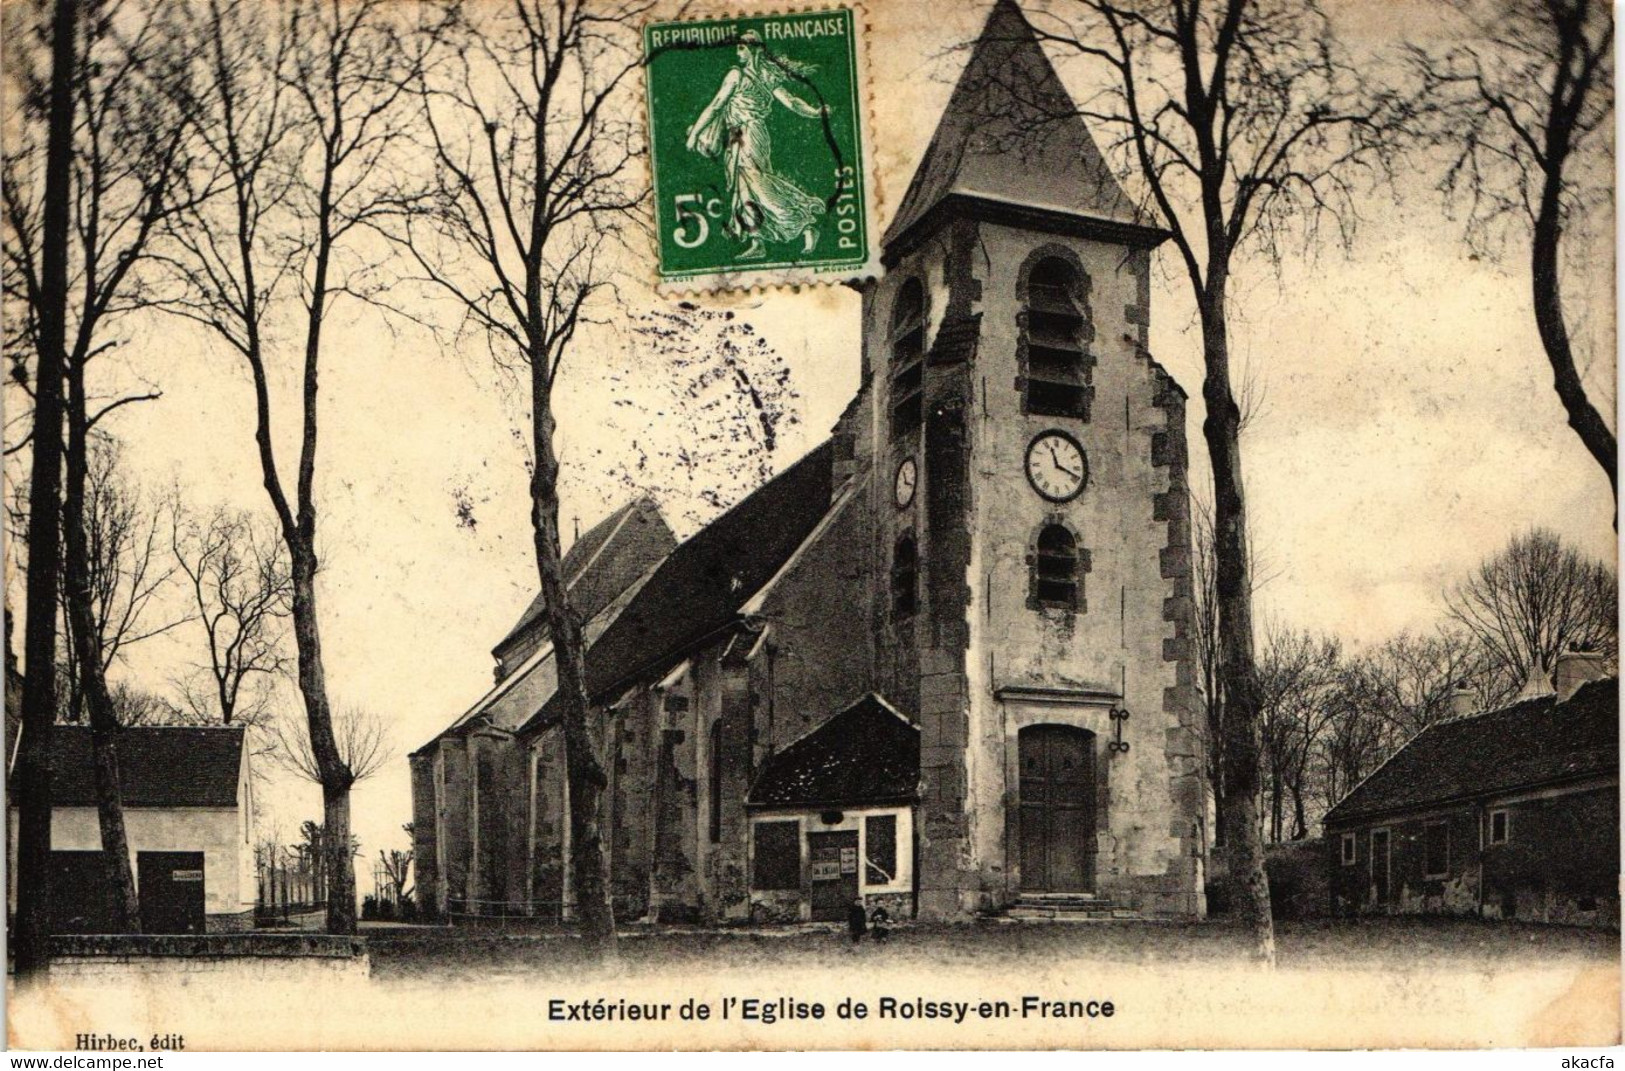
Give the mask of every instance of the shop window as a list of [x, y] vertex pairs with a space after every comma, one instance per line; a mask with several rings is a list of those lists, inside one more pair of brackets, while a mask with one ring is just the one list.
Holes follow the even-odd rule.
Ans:
[[889, 885], [895, 882], [897, 871], [897, 819], [895, 815], [876, 815], [865, 818], [865, 850], [866, 854], [865, 883], [869, 885]]
[[753, 888], [764, 891], [785, 890], [799, 890], [801, 885], [800, 824], [796, 821], [760, 822], [753, 827]]

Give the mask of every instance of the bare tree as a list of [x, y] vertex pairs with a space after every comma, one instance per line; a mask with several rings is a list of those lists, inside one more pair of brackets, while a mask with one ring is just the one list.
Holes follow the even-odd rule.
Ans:
[[109, 687], [111, 703], [116, 721], [123, 728], [153, 725], [171, 725], [179, 722], [178, 711], [164, 697], [141, 688], [127, 681], [118, 681]]
[[428, 212], [402, 219], [399, 244], [415, 258], [424, 280], [457, 306], [465, 330], [480, 338], [501, 367], [521, 370], [528, 379], [531, 515], [535, 558], [556, 660], [568, 775], [574, 888], [583, 937], [598, 954], [613, 955], [615, 936], [608, 857], [600, 830], [607, 776], [589, 715], [582, 623], [570, 603], [561, 565], [555, 391], [567, 357], [592, 305], [612, 284], [606, 260], [646, 194], [635, 167], [641, 140], [625, 94], [639, 65], [636, 26], [652, 5], [648, 0], [508, 0], [500, 5], [446, 4], [437, 64], [423, 69], [417, 83], [433, 176]]
[[[378, 773], [394, 757], [385, 721], [374, 710], [353, 704], [333, 708], [331, 729], [340, 758], [351, 772], [353, 786]], [[294, 776], [321, 786], [324, 766], [311, 741], [308, 719], [288, 717], [269, 721], [265, 727], [275, 742], [272, 753], [279, 764]]]
[[380, 849], [379, 854], [380, 865], [387, 879], [394, 891], [394, 897], [397, 903], [405, 903], [412, 892], [410, 875], [414, 854], [412, 850], [387, 850]]
[[1223, 756], [1224, 732], [1224, 703], [1220, 677], [1219, 606], [1211, 508], [1200, 495], [1193, 494], [1191, 505], [1192, 535], [1192, 578], [1194, 599], [1195, 647], [1205, 709], [1204, 730], [1204, 751], [1209, 785], [1212, 789], [1215, 814], [1215, 843], [1222, 846], [1227, 825], [1224, 814], [1226, 797]]
[[1487, 559], [1448, 595], [1451, 616], [1473, 634], [1512, 681], [1520, 685], [1536, 674], [1550, 682], [1559, 655], [1570, 648], [1600, 651], [1617, 658], [1618, 632], [1618, 584], [1616, 574], [1603, 562], [1584, 557], [1552, 531], [1536, 528], [1513, 538], [1504, 550]]
[[1219, 672], [1224, 704], [1225, 817], [1232, 872], [1244, 886], [1243, 910], [1252, 928], [1256, 959], [1273, 964], [1274, 943], [1257, 800], [1260, 783], [1260, 691], [1254, 650], [1253, 591], [1240, 435], [1243, 418], [1234, 383], [1229, 323], [1231, 278], [1250, 245], [1273, 260], [1288, 233], [1313, 234], [1322, 223], [1333, 223], [1346, 240], [1354, 217], [1350, 201], [1357, 172], [1382, 161], [1381, 150], [1394, 128], [1393, 102], [1361, 93], [1369, 84], [1343, 57], [1326, 20], [1312, 0], [1162, 0], [1131, 4], [1108, 0], [1070, 0], [1038, 29], [1039, 37], [1107, 72], [1110, 86], [1078, 111], [1096, 127], [1112, 134], [1111, 148], [1128, 158], [1166, 228], [1195, 298], [1203, 340], [1205, 417], [1203, 428], [1213, 472], [1214, 588], [1218, 604]]
[[[221, 192], [189, 215], [173, 236], [181, 250], [172, 262], [177, 290], [165, 301], [168, 310], [207, 326], [243, 359], [252, 381], [260, 474], [288, 552], [298, 685], [303, 699], [314, 770], [320, 775], [331, 860], [327, 920], [329, 933], [354, 933], [356, 908], [354, 864], [343, 847], [350, 839], [350, 789], [357, 777], [343, 755], [329, 698], [317, 600], [319, 389], [327, 317], [342, 298], [379, 302], [378, 265], [367, 259], [366, 227], [399, 203], [390, 180], [404, 116], [396, 106], [407, 85], [408, 44], [396, 30], [397, 11], [385, 0], [335, 4], [309, 0], [209, 0], [196, 11], [196, 92], [187, 102], [202, 148], [193, 181], [220, 186]], [[289, 489], [278, 461], [271, 400], [274, 369], [286, 353], [300, 370], [298, 453], [294, 486]]]
[[1446, 625], [1426, 633], [1401, 632], [1359, 655], [1352, 668], [1367, 708], [1386, 725], [1389, 750], [1399, 747], [1429, 725], [1452, 715], [1453, 694], [1464, 685], [1474, 693], [1476, 710], [1492, 709], [1516, 692], [1523, 682], [1500, 664], [1474, 634], [1462, 628]]
[[[25, 653], [27, 670], [23, 696], [23, 726], [18, 768], [19, 825], [17, 915], [13, 939], [14, 973], [18, 984], [34, 984], [49, 967], [52, 786], [50, 751], [56, 704], [55, 654], [61, 531], [60, 506], [64, 361], [67, 334], [71, 181], [75, 106], [73, 77], [77, 62], [78, 4], [72, 0], [56, 0], [46, 41], [51, 57], [48, 90], [34, 102], [46, 115], [46, 149], [43, 170], [43, 203], [37, 231], [37, 273], [24, 264], [27, 288], [36, 296], [32, 308], [35, 372], [29, 541], [31, 566], [27, 580]], [[10, 252], [19, 238], [19, 220], [8, 210], [5, 267], [8, 287], [18, 267]], [[19, 31], [8, 24], [6, 38], [14, 41]]]
[[1379, 714], [1380, 698], [1375, 694], [1364, 661], [1346, 659], [1338, 668], [1335, 680], [1326, 697], [1327, 723], [1316, 750], [1316, 762], [1320, 778], [1321, 802], [1327, 810], [1336, 805], [1392, 752], [1390, 725]]
[[[1285, 627], [1269, 628], [1259, 666], [1261, 693], [1261, 735], [1265, 760], [1268, 833], [1273, 842], [1308, 836], [1308, 778], [1316, 746], [1326, 728], [1331, 713], [1326, 694], [1335, 681], [1341, 657], [1341, 647], [1335, 639]], [[1285, 809], [1289, 801], [1292, 808], [1292, 826], [1288, 834]]]
[[[106, 680], [106, 661], [99, 640], [130, 641], [132, 636], [108, 633], [108, 620], [98, 621], [97, 552], [91, 525], [109, 518], [91, 515], [92, 438], [101, 420], [125, 405], [158, 397], [154, 390], [102, 399], [92, 396], [88, 366], [122, 341], [114, 334], [122, 318], [149, 306], [145, 272], [164, 222], [180, 209], [176, 180], [185, 160], [186, 134], [172, 101], [181, 50], [164, 8], [157, 4], [105, 2], [91, 5], [77, 14], [82, 42], [69, 75], [76, 107], [68, 145], [71, 243], [63, 359], [65, 442], [61, 510], [63, 597], [76, 682], [87, 704], [92, 732], [99, 823], [115, 922], [126, 931], [138, 928], [139, 915], [124, 826], [116, 748], [119, 725]], [[6, 252], [11, 294], [25, 297], [16, 332], [37, 338], [36, 401], [46, 382], [45, 288], [35, 270], [50, 228], [50, 145], [43, 195], [37, 183], [38, 140], [28, 134], [49, 125], [38, 104], [47, 98], [31, 65], [22, 65], [24, 137], [6, 156], [5, 209], [10, 234]], [[26, 384], [20, 349], [14, 349], [13, 380]], [[134, 587], [137, 609], [151, 595]], [[31, 443], [38, 450], [40, 429], [37, 418]]]
[[178, 508], [172, 515], [170, 548], [187, 581], [207, 645], [208, 664], [199, 667], [198, 676], [207, 679], [200, 687], [192, 678], [181, 682], [182, 701], [196, 717], [222, 724], [256, 725], [269, 715], [269, 694], [257, 686], [287, 669], [285, 624], [291, 612], [292, 585], [285, 548], [278, 532], [249, 513], [218, 507], [204, 518], [183, 517]]
[[1467, 26], [1449, 48], [1411, 51], [1436, 122], [1432, 138], [1454, 154], [1442, 187], [1448, 195], [1467, 204], [1475, 228], [1506, 221], [1530, 229], [1530, 275], [1536, 324], [1568, 422], [1607, 477], [1617, 505], [1617, 442], [1614, 430], [1589, 397], [1575, 357], [1570, 321], [1562, 303], [1563, 238], [1588, 209], [1610, 207], [1614, 191], [1612, 139], [1614, 49], [1612, 5], [1600, 0], [1514, 0], [1487, 6], [1460, 0], [1451, 3]]
[[[1205, 752], [1208, 782], [1212, 788], [1215, 813], [1215, 844], [1223, 847], [1228, 824], [1225, 820], [1224, 746], [1225, 734], [1223, 683], [1220, 675], [1221, 655], [1219, 620], [1218, 578], [1212, 509], [1204, 496], [1198, 492], [1191, 495], [1192, 541], [1192, 574], [1195, 628], [1195, 648], [1205, 708]], [[1276, 575], [1261, 560], [1255, 543], [1249, 539], [1247, 551], [1251, 559], [1248, 572], [1255, 593]], [[1253, 397], [1261, 397], [1261, 390], [1250, 391]]]
[[[164, 505], [151, 502], [128, 480], [121, 468], [122, 451], [118, 441], [104, 434], [91, 435], [79, 518], [84, 534], [84, 568], [89, 591], [91, 635], [90, 649], [96, 652], [103, 677], [132, 645], [173, 630], [188, 619], [187, 615], [166, 614], [155, 622], [149, 610], [177, 571], [160, 544]], [[71, 720], [82, 720], [85, 710], [84, 671], [80, 664], [72, 610], [64, 598], [64, 633], [70, 640], [64, 654], [70, 670], [67, 710]]]

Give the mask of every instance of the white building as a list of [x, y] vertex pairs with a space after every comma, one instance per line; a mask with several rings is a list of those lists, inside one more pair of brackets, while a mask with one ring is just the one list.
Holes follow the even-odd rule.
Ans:
[[[177, 933], [227, 930], [251, 926], [255, 892], [252, 845], [253, 805], [248, 754], [241, 727], [142, 726], [120, 730], [118, 752], [127, 837], [141, 908], [143, 933]], [[57, 725], [53, 731], [52, 898], [56, 933], [106, 932], [109, 900], [103, 875], [90, 730], [82, 725]], [[15, 913], [18, 814], [13, 799], [8, 830], [8, 910]]]

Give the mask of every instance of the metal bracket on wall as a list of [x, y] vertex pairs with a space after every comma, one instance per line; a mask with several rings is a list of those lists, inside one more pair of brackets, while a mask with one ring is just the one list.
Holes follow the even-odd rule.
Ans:
[[1113, 752], [1129, 752], [1130, 744], [1122, 739], [1123, 731], [1123, 724], [1130, 716], [1128, 711], [1119, 707], [1114, 707], [1110, 712], [1109, 716], [1113, 724], [1114, 738], [1108, 745], [1108, 749]]

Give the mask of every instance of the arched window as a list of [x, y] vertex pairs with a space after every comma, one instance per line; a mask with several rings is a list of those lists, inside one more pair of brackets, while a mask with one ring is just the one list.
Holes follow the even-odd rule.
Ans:
[[889, 335], [891, 354], [890, 376], [891, 382], [891, 435], [894, 441], [911, 435], [920, 428], [923, 418], [923, 363], [926, 325], [926, 311], [924, 287], [918, 278], [909, 278], [900, 288], [893, 310]]
[[1075, 536], [1061, 524], [1051, 524], [1042, 529], [1037, 540], [1032, 572], [1032, 602], [1038, 606], [1076, 610], [1079, 604], [1079, 557]]
[[892, 606], [894, 620], [903, 620], [913, 616], [917, 607], [917, 596], [916, 592], [918, 559], [916, 543], [912, 535], [904, 534], [896, 543], [892, 560], [891, 581]]
[[1036, 263], [1029, 274], [1023, 327], [1024, 375], [1024, 406], [1026, 413], [1087, 418], [1092, 394], [1086, 349], [1090, 333], [1079, 272], [1067, 261], [1059, 257], [1047, 257]]

